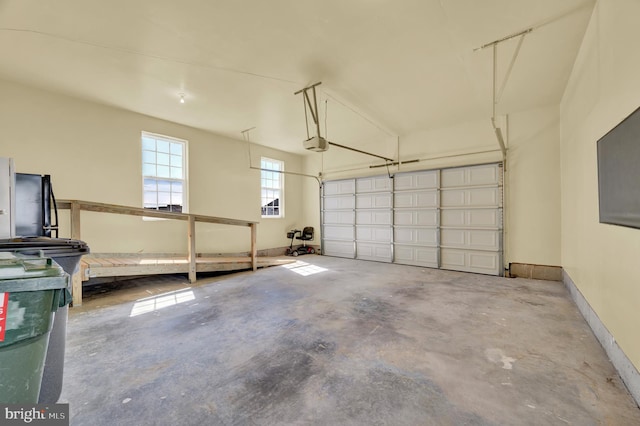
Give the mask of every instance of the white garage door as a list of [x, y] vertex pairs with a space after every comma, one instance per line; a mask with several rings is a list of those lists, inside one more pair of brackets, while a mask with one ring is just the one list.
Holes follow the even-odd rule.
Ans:
[[337, 256], [496, 275], [502, 274], [502, 167], [498, 164], [485, 165], [395, 174], [394, 179], [384, 176], [325, 182], [323, 186], [323, 249], [325, 254]]
[[440, 236], [441, 258], [440, 268], [446, 269], [497, 275], [502, 274], [502, 167], [496, 164], [447, 169], [441, 170], [441, 221]]
[[386, 262], [392, 262], [392, 207], [393, 203], [392, 180], [387, 175], [368, 178], [356, 178], [356, 199], [355, 203], [356, 227], [356, 259], [371, 260]]
[[322, 252], [327, 255], [334, 256], [351, 258], [355, 258], [355, 179], [332, 181], [323, 183], [322, 222]]
[[438, 231], [439, 217], [439, 192], [439, 170], [397, 174], [394, 178], [394, 195], [395, 199], [394, 210], [394, 263], [432, 267], [437, 268], [439, 264], [439, 235]]

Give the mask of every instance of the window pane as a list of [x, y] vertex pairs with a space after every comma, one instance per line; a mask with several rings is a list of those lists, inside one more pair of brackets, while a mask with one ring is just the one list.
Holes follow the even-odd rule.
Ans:
[[159, 165], [157, 167], [157, 176], [160, 177], [165, 178], [169, 178], [170, 176], [170, 170], [169, 166], [165, 166]]
[[155, 139], [149, 137], [143, 136], [142, 139], [143, 144], [143, 148], [144, 150], [148, 150], [155, 151], [156, 147], [156, 144]]
[[144, 191], [157, 191], [157, 183], [155, 179], [144, 179], [144, 183], [143, 187]]
[[169, 154], [159, 153], [157, 155], [157, 164], [160, 165], [164, 165], [169, 166], [170, 158]]
[[170, 169], [170, 177], [173, 178], [178, 179], [182, 179], [183, 175], [182, 172], [182, 168], [172, 167]]
[[181, 182], [172, 182], [171, 185], [171, 191], [174, 192], [179, 192], [179, 193], [183, 192], [183, 183]]
[[150, 205], [148, 206], [153, 206], [157, 205], [157, 194], [154, 190], [154, 192], [145, 191], [144, 194], [144, 202], [145, 206]]
[[143, 153], [143, 162], [146, 163], [155, 163], [156, 161], [156, 154], [154, 151], [150, 151], [144, 150]]
[[180, 193], [172, 193], [171, 196], [171, 204], [176, 205], [182, 205], [182, 194]]
[[170, 199], [170, 193], [166, 192], [158, 192], [158, 205], [161, 206], [165, 206], [169, 204], [170, 204], [171, 197]]
[[171, 155], [170, 157], [170, 161], [171, 161], [170, 165], [174, 167], [182, 167], [182, 157], [177, 155]]
[[183, 145], [179, 143], [171, 143], [170, 146], [170, 153], [173, 155], [177, 155], [182, 156], [183, 152]]
[[145, 163], [144, 165], [143, 163], [143, 175], [146, 176], [155, 176], [156, 174], [156, 168], [155, 164], [149, 164]]
[[157, 181], [158, 185], [158, 191], [169, 192], [171, 191], [171, 182], [169, 181], [163, 180], [159, 180]]
[[157, 140], [157, 151], [160, 152], [165, 153], [169, 153], [170, 151], [170, 142], [163, 140]]

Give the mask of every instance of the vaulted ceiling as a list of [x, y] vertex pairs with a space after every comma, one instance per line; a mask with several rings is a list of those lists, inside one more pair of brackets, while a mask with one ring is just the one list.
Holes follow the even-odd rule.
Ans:
[[[498, 90], [514, 63], [498, 104], [498, 115], [559, 102], [593, 8], [594, 0], [268, 0], [55, 0], [0, 0], [0, 77], [242, 139], [241, 131], [251, 127], [251, 141], [283, 150], [302, 153], [302, 140], [307, 139], [302, 98], [293, 92], [321, 80], [318, 88], [321, 129], [331, 141], [363, 149], [371, 141], [393, 139], [419, 131], [492, 116], [493, 48], [474, 50], [493, 41], [530, 28], [513, 63], [520, 37], [499, 43], [497, 59]], [[186, 103], [178, 103], [182, 92]]]

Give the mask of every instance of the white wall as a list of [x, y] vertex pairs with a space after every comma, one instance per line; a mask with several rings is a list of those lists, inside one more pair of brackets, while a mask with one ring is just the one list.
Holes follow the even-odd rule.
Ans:
[[640, 105], [640, 55], [637, 44], [640, 39], [640, 3], [636, 0], [600, 0], [596, 6], [561, 104], [562, 234], [561, 250], [563, 267], [636, 368], [640, 370], [640, 341], [638, 337], [640, 322], [640, 230], [599, 223], [598, 208], [597, 165], [596, 141]]
[[506, 217], [507, 225], [507, 252], [510, 262], [561, 266], [560, 247], [560, 152], [559, 107], [553, 106], [509, 115], [509, 147], [507, 165]]
[[[559, 182], [560, 178], [559, 143], [559, 113], [557, 105], [527, 111], [510, 114], [508, 118], [508, 132], [504, 132], [508, 140], [507, 170], [505, 176], [505, 266], [512, 262], [560, 266], [560, 197]], [[401, 171], [417, 170], [478, 164], [501, 161], [502, 157], [497, 140], [489, 118], [443, 128], [433, 129], [401, 137], [399, 147], [401, 160], [421, 159], [419, 163], [403, 165]], [[359, 154], [347, 154], [332, 146], [326, 154], [309, 154], [304, 161], [304, 167], [307, 173], [316, 174], [321, 171], [327, 180], [387, 173], [384, 168], [369, 169], [368, 165], [384, 163], [379, 160]], [[305, 195], [308, 200], [304, 213], [307, 220], [319, 226], [317, 191], [311, 184], [305, 184]], [[393, 166], [391, 173], [399, 170]]]
[[[285, 176], [285, 219], [260, 219], [260, 171], [250, 170], [247, 143], [192, 128], [134, 113], [7, 82], [0, 80], [0, 156], [14, 158], [17, 172], [51, 174], [57, 198], [84, 200], [141, 207], [142, 200], [141, 179], [141, 131], [153, 132], [188, 140], [189, 198], [189, 212], [200, 214], [258, 221], [258, 249], [287, 246], [286, 230], [301, 225], [302, 210], [301, 199], [302, 177]], [[186, 252], [186, 223], [177, 221], [144, 221], [139, 217], [82, 212], [82, 236], [94, 252]], [[198, 252], [217, 253], [249, 251], [249, 228], [197, 223], [197, 248]], [[285, 170], [300, 172], [302, 167], [301, 156], [252, 145], [252, 164], [259, 167], [261, 155], [285, 161]], [[63, 236], [68, 236], [68, 214], [62, 215]]]

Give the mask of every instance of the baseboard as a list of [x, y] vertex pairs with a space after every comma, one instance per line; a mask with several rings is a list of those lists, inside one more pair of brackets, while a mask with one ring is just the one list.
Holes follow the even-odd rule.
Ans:
[[613, 336], [606, 327], [584, 297], [566, 272], [567, 271], [563, 271], [563, 281], [571, 295], [578, 308], [607, 354], [614, 367], [615, 367], [632, 396], [635, 400], [637, 405], [640, 406], [640, 373], [619, 346]]
[[539, 265], [519, 263], [509, 263], [509, 276], [532, 279], [556, 281], [562, 281], [562, 268], [558, 266]]

